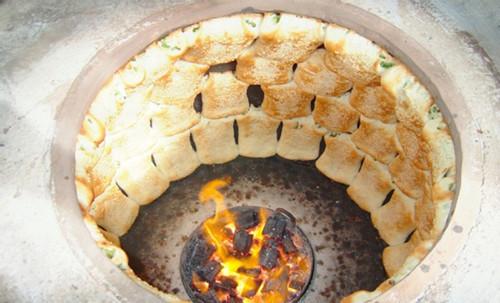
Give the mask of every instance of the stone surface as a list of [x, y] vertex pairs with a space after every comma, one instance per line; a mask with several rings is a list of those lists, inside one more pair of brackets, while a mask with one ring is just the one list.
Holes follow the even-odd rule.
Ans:
[[[111, 39], [140, 20], [176, 1], [94, 1], [42, 0], [10, 1], [0, 0], [0, 102], [0, 182], [1, 186], [0, 217], [0, 302], [117, 302], [116, 298], [96, 282], [72, 253], [61, 234], [52, 205], [50, 189], [50, 145], [54, 128], [54, 116], [71, 83], [89, 59]], [[470, 233], [468, 241], [452, 266], [444, 269], [443, 276], [421, 297], [420, 302], [500, 302], [500, 263], [498, 259], [500, 226], [499, 181], [494, 172], [500, 167], [498, 138], [500, 117], [499, 80], [493, 77], [498, 74], [491, 56], [499, 66], [500, 50], [497, 45], [500, 38], [498, 4], [496, 0], [461, 1], [457, 0], [446, 1], [428, 0], [415, 2], [390, 0], [384, 1], [353, 0], [348, 1], [385, 19], [413, 37], [436, 57], [449, 73], [464, 96], [475, 119], [474, 123], [484, 147], [485, 190], [479, 198], [483, 201], [476, 225]]]

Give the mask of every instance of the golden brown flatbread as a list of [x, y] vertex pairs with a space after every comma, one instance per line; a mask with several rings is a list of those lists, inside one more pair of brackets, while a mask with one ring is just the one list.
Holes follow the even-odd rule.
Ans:
[[357, 147], [377, 160], [386, 164], [388, 164], [396, 156], [398, 149], [395, 131], [395, 125], [391, 124], [387, 124], [374, 120], [363, 117], [361, 117], [361, 123], [359, 128], [353, 133], [352, 138], [353, 141]]
[[195, 109], [193, 105], [195, 99], [194, 96], [185, 101], [184, 103], [170, 104], [158, 104], [152, 103], [148, 106], [145, 119], [149, 124], [150, 128], [162, 136], [170, 136], [178, 134], [187, 130], [199, 123], [201, 116]]
[[340, 97], [334, 97], [318, 96], [316, 97], [315, 106], [313, 113], [314, 121], [330, 131], [337, 132], [352, 132], [356, 129], [359, 118], [359, 113], [349, 105], [348, 98], [349, 100], [349, 93]]
[[293, 63], [291, 62], [274, 60], [258, 56], [255, 52], [254, 47], [250, 47], [242, 52], [238, 58], [235, 74], [238, 79], [249, 84], [271, 85], [284, 84], [292, 80], [293, 72], [292, 74], [293, 67]]
[[210, 73], [208, 78], [202, 90], [202, 100], [203, 104], [202, 109], [202, 115], [207, 118], [211, 119], [215, 119], [227, 117], [233, 115], [243, 114], [247, 112], [249, 108], [249, 103], [247, 93], [248, 84], [237, 80], [231, 71], [228, 71], [223, 73]]
[[259, 37], [255, 43], [255, 51], [259, 56], [279, 61], [293, 62], [294, 63], [303, 61], [318, 47], [323, 43], [324, 35], [324, 24], [320, 21], [316, 19], [293, 15], [284, 13], [265, 13], [261, 24]]
[[326, 134], [324, 138], [326, 145], [325, 151], [316, 162], [316, 166], [324, 175], [333, 180], [347, 185], [351, 184], [354, 178], [359, 171], [364, 155], [351, 141], [350, 135], [344, 134]]
[[262, 18], [260, 14], [244, 14], [225, 17], [217, 18], [201, 22], [187, 29], [189, 31], [193, 32], [194, 36], [194, 42], [192, 47], [187, 50], [183, 57], [184, 60], [211, 65], [221, 64], [233, 61], [236, 59], [243, 49], [250, 45], [259, 33], [259, 29]]
[[396, 104], [395, 98], [391, 95], [381, 86], [363, 86], [355, 85], [350, 98], [350, 105], [353, 107], [365, 116], [369, 118], [378, 120], [385, 123], [396, 123], [396, 118], [395, 112]]
[[397, 123], [396, 128], [396, 132], [399, 145], [402, 149], [402, 151], [407, 158], [410, 159], [415, 166], [416, 167], [423, 170], [428, 170], [430, 167], [429, 160], [427, 156], [428, 148], [423, 138], [421, 131], [414, 131], [408, 128], [401, 123]]
[[428, 177], [425, 172], [413, 166], [412, 162], [408, 159], [403, 156], [404, 155], [400, 155], [392, 161], [389, 166], [389, 170], [392, 176], [394, 182], [403, 193], [412, 198], [417, 199], [422, 195], [422, 189]]
[[267, 114], [278, 119], [289, 119], [307, 116], [311, 111], [311, 102], [314, 97], [313, 95], [303, 91], [299, 88], [295, 82], [291, 82], [281, 85], [277, 85], [261, 86], [264, 93], [264, 99], [262, 105], [263, 111]]
[[294, 80], [300, 89], [307, 92], [315, 95], [334, 96], [339, 96], [350, 90], [353, 84], [348, 80], [336, 74], [327, 68], [324, 63], [324, 58], [326, 50], [322, 49], [318, 49], [306, 60], [298, 64], [297, 68], [294, 75]]
[[379, 82], [379, 77], [377, 71], [377, 66], [379, 62], [379, 56], [381, 52], [380, 48], [369, 40], [359, 35], [352, 31], [334, 24], [329, 24], [326, 29], [326, 34], [324, 44], [327, 51], [325, 58], [325, 64], [329, 69], [356, 84], [365, 85]]
[[418, 232], [414, 232], [410, 238], [410, 240], [404, 243], [387, 247], [384, 249], [382, 258], [384, 267], [389, 277], [393, 276], [403, 265], [408, 256], [412, 253], [421, 240], [418, 234]]
[[205, 77], [205, 73], [209, 70], [209, 65], [199, 64], [183, 61], [176, 61], [173, 66], [171, 73], [157, 80], [152, 90], [150, 101], [161, 104], [174, 104], [183, 103], [187, 100], [192, 98], [201, 92], [202, 84]]

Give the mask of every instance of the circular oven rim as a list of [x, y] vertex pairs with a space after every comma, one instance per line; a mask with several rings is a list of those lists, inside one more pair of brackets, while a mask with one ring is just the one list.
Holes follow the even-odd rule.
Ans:
[[[111, 263], [100, 251], [84, 225], [76, 197], [74, 182], [74, 153], [76, 137], [83, 117], [98, 90], [110, 75], [130, 58], [149, 44], [172, 30], [201, 20], [244, 11], [278, 10], [318, 18], [350, 28], [388, 50], [409, 67], [434, 97], [450, 127], [455, 146], [458, 184], [454, 204], [454, 208], [447, 227], [433, 249], [409, 275], [375, 300], [385, 302], [408, 302], [415, 299], [452, 263], [454, 258], [465, 243], [479, 210], [481, 188], [484, 174], [482, 170], [483, 154], [480, 140], [475, 133], [472, 117], [463, 98], [444, 69], [433, 56], [408, 35], [393, 25], [366, 11], [351, 5], [327, 0], [293, 0], [239, 0], [235, 1], [217, 0], [213, 1], [200, 1], [190, 4], [178, 4], [145, 19], [109, 43], [92, 58], [73, 83], [56, 116], [56, 125], [52, 148], [51, 182], [54, 206], [61, 230], [73, 252], [95, 279], [122, 301], [146, 300], [153, 302], [163, 302], [160, 298], [136, 284]], [[461, 186], [462, 182], [468, 186]]]

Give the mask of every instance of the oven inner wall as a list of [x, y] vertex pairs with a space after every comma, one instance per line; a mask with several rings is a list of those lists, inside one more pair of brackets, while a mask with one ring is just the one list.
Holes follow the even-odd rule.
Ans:
[[171, 184], [169, 190], [153, 203], [142, 208], [139, 217], [131, 229], [121, 240], [122, 246], [129, 256], [130, 265], [138, 276], [165, 292], [174, 293], [184, 299], [188, 299], [180, 278], [179, 265], [182, 249], [189, 236], [201, 222], [215, 213], [215, 207], [211, 204], [201, 204], [198, 199], [198, 193], [203, 184], [216, 178], [231, 176], [233, 182], [223, 191], [227, 207], [247, 205], [266, 207], [271, 209], [284, 208], [293, 214], [313, 247], [315, 263], [313, 277], [302, 301], [307, 302], [341, 301], [340, 299], [359, 289], [375, 289], [386, 277], [381, 260], [382, 251], [385, 245], [372, 225], [369, 214], [361, 210], [346, 194], [345, 186], [332, 181], [320, 173], [315, 167], [313, 161], [301, 162], [287, 160], [277, 157], [262, 159], [239, 158], [222, 165], [203, 165], [188, 177]]

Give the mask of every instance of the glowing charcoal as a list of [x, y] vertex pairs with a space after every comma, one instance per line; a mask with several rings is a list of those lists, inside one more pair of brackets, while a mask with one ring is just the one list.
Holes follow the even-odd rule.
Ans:
[[253, 238], [254, 237], [244, 230], [239, 230], [235, 233], [233, 243], [234, 248], [238, 254], [243, 256], [248, 254], [252, 245]]
[[205, 266], [199, 268], [196, 272], [204, 281], [211, 282], [213, 281], [222, 268], [221, 264], [218, 262], [214, 260], [208, 262]]
[[236, 224], [239, 229], [247, 229], [255, 226], [259, 223], [259, 219], [258, 212], [254, 209], [248, 209], [243, 211], [243, 212], [239, 214], [237, 219]]

